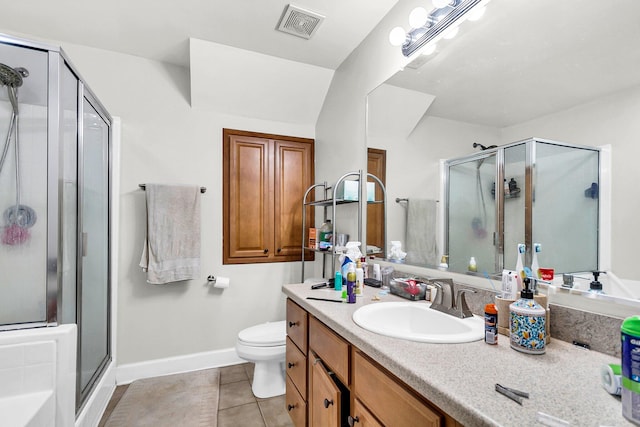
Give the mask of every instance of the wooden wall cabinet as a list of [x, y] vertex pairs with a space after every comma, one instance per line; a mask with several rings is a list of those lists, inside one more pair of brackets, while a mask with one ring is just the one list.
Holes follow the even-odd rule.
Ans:
[[[302, 224], [302, 213], [300, 208], [305, 191], [314, 180], [314, 140], [227, 129], [223, 129], [223, 264], [233, 264], [267, 262], [296, 261], [301, 260]], [[308, 212], [306, 222], [313, 223], [313, 212]]]
[[[396, 426], [401, 427], [424, 426], [463, 427], [459, 423], [436, 407], [358, 349], [288, 298], [287, 303], [288, 338], [287, 343], [287, 382], [286, 405], [295, 426], [328, 427], [344, 425], [345, 420], [353, 427], [367, 427]], [[306, 390], [301, 390], [302, 380], [292, 378], [304, 376], [297, 369], [306, 356]], [[306, 412], [304, 418], [298, 409], [304, 408]], [[302, 334], [302, 327], [307, 334]]]

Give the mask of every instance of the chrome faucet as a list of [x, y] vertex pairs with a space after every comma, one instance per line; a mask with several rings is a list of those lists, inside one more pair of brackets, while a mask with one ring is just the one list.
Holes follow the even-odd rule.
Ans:
[[456, 299], [453, 298], [453, 281], [450, 279], [434, 279], [429, 281], [429, 284], [437, 287], [438, 291], [436, 297], [431, 306], [432, 309], [452, 315], [459, 318], [463, 318], [472, 317], [473, 315], [467, 304], [465, 296], [466, 292], [475, 293], [476, 291], [469, 289], [459, 289], [456, 293]]

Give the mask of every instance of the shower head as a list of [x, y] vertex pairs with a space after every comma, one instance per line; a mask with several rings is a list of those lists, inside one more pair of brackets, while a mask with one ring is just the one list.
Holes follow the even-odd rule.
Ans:
[[492, 145], [487, 147], [481, 144], [477, 143], [473, 143], [473, 148], [475, 148], [480, 147], [482, 151], [489, 149], [496, 148], [497, 148], [497, 145]]
[[5, 64], [0, 63], [0, 84], [6, 86], [16, 88], [22, 86], [23, 82], [23, 77], [27, 77], [30, 73], [25, 68], [19, 67], [15, 69]]

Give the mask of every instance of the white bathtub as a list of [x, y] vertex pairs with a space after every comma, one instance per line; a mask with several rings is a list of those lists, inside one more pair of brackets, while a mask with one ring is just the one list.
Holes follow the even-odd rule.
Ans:
[[64, 325], [55, 327], [0, 332], [0, 411], [2, 422], [12, 426], [36, 427], [64, 427], [73, 425], [75, 418], [75, 401], [76, 325]]

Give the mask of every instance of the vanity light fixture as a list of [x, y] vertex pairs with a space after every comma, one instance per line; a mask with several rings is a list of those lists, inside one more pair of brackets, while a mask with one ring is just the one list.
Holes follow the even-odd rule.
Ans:
[[477, 21], [484, 13], [485, 5], [490, 0], [432, 0], [433, 8], [430, 12], [421, 6], [416, 8], [409, 14], [409, 24], [412, 28], [407, 32], [401, 27], [394, 27], [389, 34], [389, 40], [392, 45], [401, 46], [403, 55], [408, 57], [420, 50], [428, 44], [442, 38], [448, 39], [452, 38], [457, 34], [459, 24], [466, 19]]

